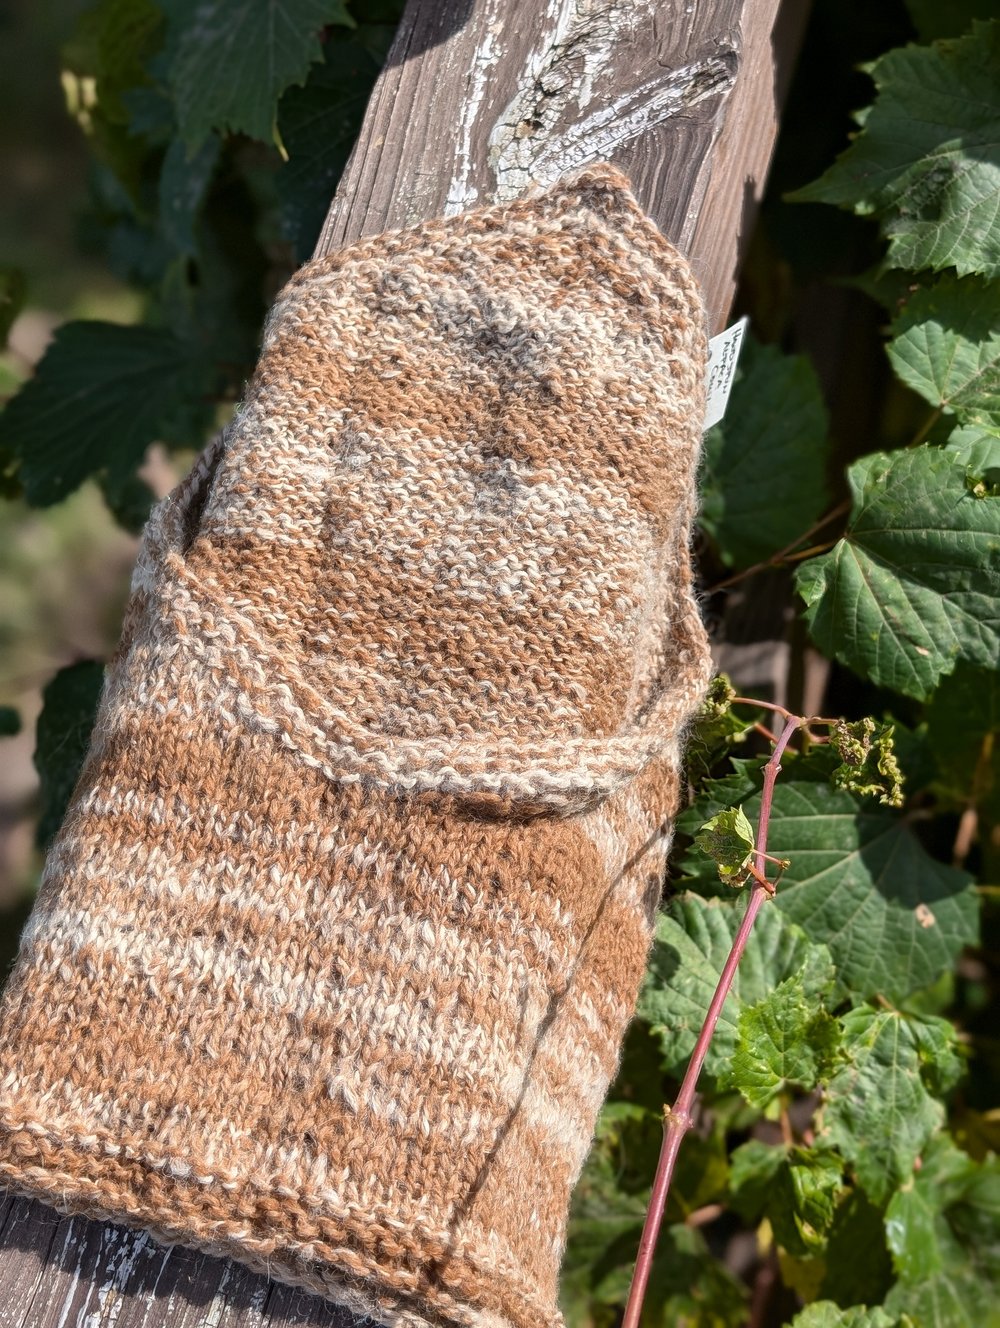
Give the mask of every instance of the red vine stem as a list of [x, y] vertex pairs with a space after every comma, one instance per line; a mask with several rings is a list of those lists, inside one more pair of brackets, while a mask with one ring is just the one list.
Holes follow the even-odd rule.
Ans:
[[638, 1328], [675, 1164], [683, 1138], [692, 1123], [692, 1113], [698, 1080], [718, 1022], [756, 918], [764, 902], [773, 895], [773, 886], [763, 883], [769, 826], [775, 783], [781, 767], [780, 760], [792, 736], [805, 722], [802, 717], [788, 715], [771, 757], [765, 768], [753, 862], [758, 876], [752, 887], [746, 910], [718, 983], [673, 1107], [665, 1108], [663, 1140], [621, 1328]]

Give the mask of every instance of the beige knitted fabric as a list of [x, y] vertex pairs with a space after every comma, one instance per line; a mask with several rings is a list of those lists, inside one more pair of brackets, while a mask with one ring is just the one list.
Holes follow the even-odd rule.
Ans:
[[109, 668], [94, 740], [0, 1010], [0, 1181], [66, 1210], [124, 1221], [297, 1283], [389, 1325], [558, 1326], [557, 1279], [567, 1209], [642, 976], [677, 796], [679, 740], [710, 673], [706, 643], [692, 594], [688, 546], [704, 402], [705, 338], [700, 298], [687, 264], [642, 213], [617, 170], [600, 166], [528, 199], [365, 240], [305, 266], [278, 297], [246, 400], [223, 439], [153, 514], [144, 535], [121, 644]]

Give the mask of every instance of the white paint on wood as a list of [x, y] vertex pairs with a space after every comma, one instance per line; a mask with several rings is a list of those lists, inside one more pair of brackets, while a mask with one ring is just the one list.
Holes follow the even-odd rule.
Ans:
[[170, 1263], [173, 1251], [173, 1247], [168, 1247], [162, 1251], [162, 1258], [150, 1291], [150, 1299], [155, 1300], [158, 1288], [163, 1275]]
[[[502, 19], [504, 0], [486, 0], [479, 41], [470, 55], [454, 150], [454, 161], [442, 211], [451, 216], [481, 201], [514, 199], [533, 186], [550, 184], [568, 171], [596, 161], [616, 158], [626, 146], [677, 115], [687, 115], [702, 102], [727, 95], [734, 81], [738, 53], [723, 41], [701, 58], [673, 67], [659, 67], [649, 36], [655, 31], [658, 0], [543, 0], [530, 34], [534, 44], [522, 49], [512, 24], [504, 33]], [[490, 97], [491, 79], [502, 56], [506, 83], [514, 85], [514, 95], [499, 109]], [[488, 191], [473, 181], [483, 178], [484, 167], [489, 168]], [[632, 65], [623, 65], [622, 51], [634, 54]], [[447, 143], [440, 148], [447, 158]]]
[[471, 183], [473, 168], [476, 126], [486, 98], [491, 72], [503, 54], [502, 21], [495, 17], [486, 26], [483, 42], [475, 52], [469, 77], [467, 94], [460, 109], [457, 149], [458, 164], [447, 191], [445, 209], [446, 215], [453, 215], [474, 205], [479, 198], [479, 191]]
[[227, 1293], [232, 1277], [232, 1265], [226, 1264], [213, 1297], [202, 1319], [201, 1328], [221, 1328], [228, 1306], [229, 1297]]
[[[733, 84], [733, 60], [713, 55], [702, 61], [670, 71], [669, 75], [632, 89], [586, 116], [571, 121], [565, 130], [539, 134], [522, 131], [527, 122], [522, 113], [531, 93], [522, 93], [490, 135], [490, 163], [496, 175], [498, 202], [514, 199], [534, 185], [548, 186], [567, 172], [594, 162], [617, 158], [629, 143], [644, 136], [673, 117], [690, 111], [704, 101], [727, 93]], [[553, 116], [557, 113], [545, 102], [537, 103], [540, 115]]]
[[97, 1308], [83, 1319], [78, 1328], [115, 1328], [123, 1307], [125, 1291], [136, 1270], [139, 1259], [152, 1245], [151, 1237], [143, 1232], [135, 1232], [110, 1225], [105, 1227], [102, 1245], [103, 1259], [101, 1265], [103, 1279], [96, 1288], [95, 1296]]
[[[776, 76], [775, 53], [791, 50], [808, 0], [412, 0], [373, 96], [362, 132], [330, 210], [315, 253], [320, 256], [358, 238], [532, 191], [589, 162], [610, 159], [628, 174], [638, 200], [668, 238], [690, 256], [704, 290], [713, 331], [724, 325], [773, 143], [783, 80]], [[775, 26], [780, 7], [792, 20]]]
[[61, 1250], [55, 1261], [58, 1266], [62, 1265], [65, 1255], [75, 1248], [76, 1258], [75, 1265], [69, 1279], [69, 1283], [64, 1292], [65, 1299], [55, 1328], [67, 1328], [70, 1314], [73, 1309], [81, 1278], [84, 1249], [84, 1242], [78, 1239], [76, 1227], [80, 1224], [78, 1219], [71, 1219], [67, 1221]]

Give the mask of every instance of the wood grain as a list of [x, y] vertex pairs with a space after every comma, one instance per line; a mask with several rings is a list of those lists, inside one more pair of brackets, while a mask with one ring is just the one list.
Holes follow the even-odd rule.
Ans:
[[352, 1315], [302, 1291], [272, 1282], [233, 1263], [180, 1247], [161, 1247], [143, 1232], [79, 1217], [64, 1217], [39, 1203], [19, 1198], [0, 1198], [0, 1328], [353, 1328], [359, 1322]]
[[315, 253], [324, 254], [360, 236], [520, 195], [529, 185], [550, 183], [569, 170], [595, 160], [612, 160], [628, 173], [640, 201], [668, 237], [689, 255], [702, 283], [715, 331], [725, 323], [772, 153], [780, 109], [806, 12], [806, 0], [503, 0], [429, 0], [409, 6], [371, 100], [365, 123], [331, 207]]
[[[638, 198], [669, 237], [688, 253], [701, 279], [715, 329], [725, 323], [776, 136], [778, 114], [808, 0], [768, 0], [410, 0], [389, 59], [373, 94], [359, 140], [330, 210], [316, 253], [325, 253], [357, 237], [516, 195], [532, 183], [548, 183], [569, 169], [598, 159], [610, 159], [628, 171]], [[162, 1248], [143, 1233], [82, 1218], [66, 1218], [34, 1201], [0, 1198], [0, 1328], [352, 1328], [354, 1317], [298, 1290], [275, 1284], [232, 1263], [178, 1247]]]

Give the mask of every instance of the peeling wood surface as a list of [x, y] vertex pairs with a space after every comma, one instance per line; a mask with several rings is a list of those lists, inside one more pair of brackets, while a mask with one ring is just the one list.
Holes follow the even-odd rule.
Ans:
[[638, 198], [667, 236], [689, 255], [702, 283], [715, 331], [726, 321], [776, 136], [778, 114], [806, 12], [806, 0], [485, 0], [424, 0], [409, 6], [370, 103], [364, 127], [329, 212], [316, 252], [325, 254], [362, 235], [517, 196], [532, 184], [549, 184], [567, 171], [597, 160], [611, 160], [628, 172]]
[[[808, 0], [410, 0], [392, 51], [369, 105], [361, 136], [334, 200], [316, 252], [327, 252], [356, 237], [519, 194], [531, 183], [549, 183], [567, 170], [601, 158], [613, 161], [629, 173], [639, 200], [668, 236], [690, 256], [702, 282], [715, 330], [725, 323], [776, 136], [777, 118]], [[67, 1218], [36, 1202], [0, 1195], [0, 1328], [361, 1328], [352, 1315], [231, 1263], [179, 1247], [163, 1248], [143, 1233], [78, 1217]]]
[[235, 1264], [179, 1247], [163, 1248], [142, 1232], [77, 1217], [64, 1217], [39, 1202], [0, 1196], [0, 1328], [353, 1328], [361, 1321], [311, 1295], [270, 1281]]

